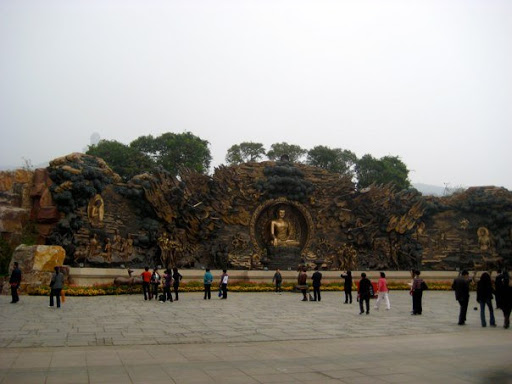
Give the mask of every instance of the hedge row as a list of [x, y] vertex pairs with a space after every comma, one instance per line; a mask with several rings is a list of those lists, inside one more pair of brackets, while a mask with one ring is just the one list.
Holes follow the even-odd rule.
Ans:
[[[84, 287], [71, 285], [63, 288], [67, 296], [96, 296], [111, 295], [138, 294], [142, 293], [142, 285], [123, 285], [117, 286], [110, 284], [102, 284], [89, 287]], [[247, 281], [233, 281], [229, 286], [229, 291], [234, 292], [274, 292], [275, 286], [270, 283], [259, 283]], [[198, 292], [203, 291], [203, 283], [195, 281], [180, 284], [180, 292]], [[444, 291], [451, 290], [451, 281], [438, 281], [434, 282], [428, 282], [429, 290]], [[29, 288], [28, 295], [45, 296], [50, 294], [50, 287], [42, 285], [34, 288]], [[343, 285], [338, 283], [329, 283], [322, 285], [322, 291], [343, 291]], [[389, 282], [388, 286], [390, 290], [409, 290], [410, 286], [406, 283]], [[291, 283], [284, 283], [281, 290], [290, 292], [295, 289], [295, 284]], [[355, 284], [352, 290], [356, 290]]]

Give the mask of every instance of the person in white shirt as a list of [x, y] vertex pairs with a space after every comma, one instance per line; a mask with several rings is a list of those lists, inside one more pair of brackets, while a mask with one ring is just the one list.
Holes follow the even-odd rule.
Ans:
[[220, 288], [222, 291], [222, 298], [220, 299], [227, 299], [227, 288], [229, 276], [228, 277], [227, 270], [225, 269], [223, 269], [223, 273], [220, 280]]

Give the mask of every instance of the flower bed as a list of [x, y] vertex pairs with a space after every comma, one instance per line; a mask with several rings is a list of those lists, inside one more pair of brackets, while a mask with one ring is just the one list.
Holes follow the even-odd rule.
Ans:
[[[102, 284], [89, 287], [85, 287], [70, 285], [64, 287], [65, 296], [96, 296], [113, 295], [136, 294], [142, 294], [142, 285], [124, 285], [116, 286], [112, 284]], [[248, 281], [232, 281], [229, 285], [229, 291], [234, 292], [272, 292], [276, 289], [273, 283], [260, 283]], [[186, 283], [180, 283], [180, 292], [203, 292], [203, 283], [199, 281], [193, 281]], [[451, 290], [451, 281], [437, 281], [431, 282], [427, 281], [429, 290], [442, 291], [446, 291]], [[28, 295], [44, 296], [48, 296], [50, 292], [50, 287], [42, 285], [34, 288], [29, 288]], [[343, 291], [343, 283], [328, 283], [321, 286], [322, 291]], [[406, 283], [398, 282], [389, 282], [388, 286], [391, 291], [396, 290], [409, 290], [410, 286]], [[286, 292], [292, 292], [295, 288], [296, 283], [283, 283], [281, 289]], [[214, 283], [212, 288], [217, 289]], [[356, 291], [355, 284], [352, 289]]]

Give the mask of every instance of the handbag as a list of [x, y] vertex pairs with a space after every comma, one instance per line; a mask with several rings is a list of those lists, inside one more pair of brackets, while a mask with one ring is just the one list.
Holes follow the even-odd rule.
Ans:
[[428, 286], [427, 285], [423, 280], [421, 284], [421, 289], [422, 291], [427, 290], [428, 290]]

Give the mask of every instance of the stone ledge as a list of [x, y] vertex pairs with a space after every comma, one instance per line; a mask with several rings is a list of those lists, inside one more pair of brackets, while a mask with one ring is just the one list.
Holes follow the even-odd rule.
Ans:
[[[116, 277], [128, 277], [127, 269], [85, 268], [78, 268], [74, 267], [69, 269], [69, 275], [71, 283], [81, 286], [92, 286], [96, 284], [105, 284], [112, 283]], [[267, 283], [271, 282], [275, 271], [251, 270], [228, 270], [231, 281], [249, 281], [263, 283]], [[458, 275], [458, 271], [426, 271], [421, 273], [421, 277], [428, 281], [451, 281]], [[402, 282], [406, 283], [411, 281], [410, 271], [385, 271], [388, 282]], [[198, 281], [203, 281], [204, 270], [200, 270], [180, 269], [179, 271], [183, 276], [183, 282]], [[321, 271], [323, 276], [323, 283], [338, 282], [343, 282], [340, 275], [343, 271]], [[361, 272], [365, 272], [370, 280], [376, 281], [379, 277], [380, 271], [352, 271], [354, 281], [359, 280]], [[297, 278], [297, 271], [281, 271], [284, 282], [295, 282]], [[220, 278], [223, 270], [210, 270], [216, 280]], [[143, 269], [133, 269], [133, 276], [139, 276], [143, 271]], [[308, 271], [308, 277], [312, 275], [312, 271]], [[164, 272], [161, 268], [160, 273]]]

